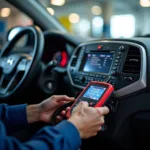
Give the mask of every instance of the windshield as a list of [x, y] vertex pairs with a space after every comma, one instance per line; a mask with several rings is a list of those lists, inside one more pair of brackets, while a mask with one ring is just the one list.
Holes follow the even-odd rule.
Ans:
[[129, 38], [137, 36], [149, 36], [150, 30], [150, 0], [47, 0], [39, 0], [41, 3], [47, 10], [50, 14], [55, 16], [60, 22], [68, 31], [69, 32], [79, 36], [99, 38], [110, 38], [108, 37], [117, 38]]

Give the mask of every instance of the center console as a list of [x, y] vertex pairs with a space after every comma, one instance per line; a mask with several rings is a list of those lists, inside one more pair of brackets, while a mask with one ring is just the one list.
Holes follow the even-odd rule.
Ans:
[[68, 75], [72, 85], [76, 88], [83, 89], [89, 82], [94, 81], [106, 82], [111, 84], [114, 86], [115, 92], [114, 91], [114, 96], [119, 97], [124, 96], [137, 91], [145, 88], [146, 86], [146, 53], [144, 47], [138, 44], [130, 42], [118, 41], [94, 41], [96, 42], [91, 42], [82, 44], [77, 47], [74, 52], [71, 58], [67, 69]]

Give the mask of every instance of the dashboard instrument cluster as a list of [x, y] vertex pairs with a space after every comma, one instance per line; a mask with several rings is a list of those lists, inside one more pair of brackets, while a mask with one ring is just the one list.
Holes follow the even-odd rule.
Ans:
[[57, 52], [56, 52], [53, 56], [52, 60], [56, 61], [58, 66], [62, 67], [66, 67], [68, 62], [68, 56], [66, 51], [59, 51]]

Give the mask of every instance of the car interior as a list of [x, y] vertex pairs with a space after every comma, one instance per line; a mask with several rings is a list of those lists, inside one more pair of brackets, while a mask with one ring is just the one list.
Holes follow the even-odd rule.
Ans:
[[[90, 37], [86, 36], [84, 37], [69, 33], [57, 19], [47, 11], [40, 1], [34, 1], [26, 0], [22, 1], [16, 0], [7, 0], [5, 2], [21, 11], [33, 20], [33, 25], [22, 26], [22, 25], [11, 27], [5, 36], [5, 42], [1, 45], [0, 62], [0, 103], [6, 103], [10, 105], [26, 104], [33, 104], [38, 103], [47, 98], [53, 95], [65, 95], [77, 98], [86, 85], [92, 81], [104, 82], [109, 83], [114, 86], [114, 91], [111, 97], [110, 96], [111, 101], [108, 105], [110, 112], [105, 118], [105, 123], [102, 130], [96, 136], [86, 140], [82, 140], [81, 150], [97, 150], [102, 149], [109, 150], [124, 150], [145, 149], [150, 146], [150, 77], [150, 44], [149, 33], [144, 34], [138, 34], [132, 37], [123, 38], [121, 37]], [[32, 136], [41, 128], [48, 124], [37, 123], [32, 125], [28, 131], [21, 131], [12, 135], [16, 136], [20, 141], [26, 141]], [[56, 116], [63, 110], [73, 103], [68, 103], [59, 108], [53, 115], [52, 123], [47, 125], [57, 125]], [[118, 0], [111, 0], [112, 4], [114, 1], [119, 4]], [[79, 2], [74, 1], [74, 4]], [[146, 8], [148, 13], [148, 8]]]

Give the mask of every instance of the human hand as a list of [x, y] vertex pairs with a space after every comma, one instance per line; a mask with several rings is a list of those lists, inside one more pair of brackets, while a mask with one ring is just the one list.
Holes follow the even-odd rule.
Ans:
[[45, 100], [39, 104], [35, 105], [31, 105], [27, 107], [27, 118], [29, 123], [38, 122], [36, 121], [41, 121], [47, 123], [49, 123], [51, 120], [53, 114], [58, 108], [64, 104], [69, 102], [74, 101], [74, 98], [71, 98], [65, 95], [62, 95], [56, 96], [55, 95]]
[[77, 107], [76, 106], [72, 112], [72, 116], [67, 120], [69, 121], [75, 125], [79, 132], [80, 136], [82, 139], [86, 139], [90, 137], [98, 135], [97, 134], [97, 132], [101, 130], [101, 127], [104, 123], [104, 115], [108, 114], [109, 113], [109, 109], [106, 107], [96, 107], [98, 108], [90, 107], [89, 108], [88, 103], [84, 102], [80, 102]]
[[70, 107], [68, 107], [62, 110], [60, 114], [57, 116], [56, 115], [57, 122], [59, 122], [65, 119], [67, 119], [66, 114], [67, 116], [67, 112], [71, 109], [71, 105]]

